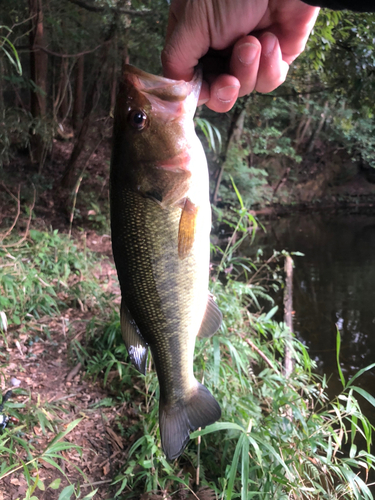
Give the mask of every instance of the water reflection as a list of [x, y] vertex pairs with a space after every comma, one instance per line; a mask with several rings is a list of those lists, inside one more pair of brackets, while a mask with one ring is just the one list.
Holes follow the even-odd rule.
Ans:
[[[262, 246], [266, 257], [272, 254], [273, 250], [301, 251], [306, 257], [295, 257], [294, 287], [293, 300], [295, 312], [294, 327], [296, 336], [309, 347], [310, 355], [316, 362], [320, 372], [332, 376], [330, 383], [331, 396], [341, 389], [336, 367], [336, 324], [342, 336], [341, 360], [344, 373], [347, 379], [360, 369], [375, 361], [375, 216], [313, 214], [283, 218], [266, 223], [267, 233], [257, 235], [254, 246]], [[375, 369], [362, 376], [358, 384], [374, 394]], [[375, 419], [374, 409], [367, 408], [371, 412]]]

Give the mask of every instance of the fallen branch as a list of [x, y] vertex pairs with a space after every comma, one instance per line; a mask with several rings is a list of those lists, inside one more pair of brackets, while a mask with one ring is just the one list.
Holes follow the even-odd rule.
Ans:
[[279, 372], [268, 358], [254, 343], [243, 335], [241, 335], [241, 337], [253, 350], [257, 352], [262, 359], [273, 369], [278, 373], [280, 373]]
[[291, 350], [293, 327], [293, 261], [290, 255], [287, 255], [285, 259], [285, 271], [286, 277], [285, 281], [284, 298], [284, 321], [289, 330], [288, 336], [285, 341], [285, 350], [284, 361], [285, 373], [286, 377], [290, 376], [293, 370], [294, 366]]
[[36, 197], [36, 190], [34, 186], [34, 188], [33, 201], [29, 208], [30, 211], [26, 227], [25, 232], [21, 239], [17, 242], [6, 245], [1, 245], [3, 249], [4, 248], [8, 248], [18, 246], [22, 244], [27, 238], [28, 237], [30, 228], [33, 210], [35, 205]]
[[20, 214], [20, 184], [18, 187], [18, 192], [17, 197], [3, 184], [5, 183], [1, 183], [2, 186], [11, 197], [16, 200], [17, 204], [17, 213], [13, 222], [11, 226], [4, 234], [5, 235], [1, 237], [1, 241], [2, 241], [9, 236], [14, 228], [19, 218]]
[[70, 215], [69, 226], [69, 230], [68, 235], [70, 239], [72, 232], [72, 226], [74, 218], [74, 212], [75, 210], [78, 193], [83, 177], [83, 176], [90, 161], [93, 155], [97, 149], [100, 145], [104, 138], [104, 136], [102, 136], [99, 141], [91, 151], [78, 178], [76, 182], [75, 187], [73, 193], [73, 200], [72, 209]]

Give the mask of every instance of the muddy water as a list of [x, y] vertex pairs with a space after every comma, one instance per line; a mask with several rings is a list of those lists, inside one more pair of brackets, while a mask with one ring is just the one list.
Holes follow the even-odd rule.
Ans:
[[[340, 361], [346, 379], [375, 361], [375, 216], [361, 215], [299, 214], [264, 223], [268, 233], [257, 235], [254, 245], [263, 247], [265, 257], [271, 255], [273, 249], [303, 252], [304, 257], [295, 257], [293, 307], [295, 311], [294, 320], [295, 335], [309, 348], [310, 355], [316, 362], [320, 373], [331, 377], [329, 384], [329, 395], [339, 394], [341, 387], [336, 366], [336, 324], [341, 334], [342, 342]], [[358, 380], [358, 384], [375, 396], [375, 368], [365, 374]], [[363, 410], [375, 425], [375, 408], [363, 402]]]

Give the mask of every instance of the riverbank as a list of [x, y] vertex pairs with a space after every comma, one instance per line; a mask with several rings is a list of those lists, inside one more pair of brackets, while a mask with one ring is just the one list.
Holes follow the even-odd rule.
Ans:
[[261, 198], [251, 207], [256, 215], [283, 215], [295, 212], [310, 212], [330, 210], [346, 210], [350, 213], [375, 213], [375, 169], [371, 167], [366, 167], [361, 163], [350, 158], [346, 152], [342, 151], [333, 156], [328, 153], [324, 153], [318, 158], [310, 156], [302, 159], [301, 165], [289, 160], [280, 162], [275, 159], [258, 163], [258, 167], [263, 169], [267, 174], [265, 181], [260, 190], [262, 194]]
[[[301, 342], [291, 340], [286, 326], [272, 319], [276, 311], [271, 304], [261, 311], [257, 304], [268, 295], [259, 278], [251, 280], [251, 274], [257, 272], [254, 263], [237, 254], [235, 238], [224, 253], [218, 253], [219, 263], [213, 266], [211, 287], [224, 317], [222, 329], [211, 340], [198, 341], [194, 366], [197, 379], [202, 380], [217, 398], [222, 409], [221, 421], [194, 435], [184, 455], [172, 464], [167, 463], [161, 450], [158, 428], [158, 387], [151, 363], [146, 377], [140, 376], [127, 361], [126, 349], [121, 338], [119, 315], [119, 290], [111, 260], [109, 234], [93, 231], [96, 224], [103, 231], [108, 230], [108, 221], [97, 202], [95, 209], [87, 188], [100, 182], [92, 168], [76, 200], [68, 198], [73, 219], [66, 218], [67, 212], [58, 212], [59, 202], [51, 189], [37, 198], [44, 204], [52, 203], [49, 212], [34, 200], [32, 185], [2, 187], [2, 245], [0, 249], [1, 317], [1, 393], [13, 387], [15, 396], [5, 404], [4, 414], [19, 420], [9, 424], [0, 437], [0, 451], [3, 457], [0, 479], [14, 496], [28, 492], [42, 499], [46, 490], [49, 498], [71, 498], [79, 495], [78, 485], [91, 493], [84, 498], [112, 499], [116, 491], [120, 497], [147, 500], [171, 499], [177, 490], [180, 500], [230, 498], [236, 495], [266, 495], [281, 498], [286, 495], [297, 500], [303, 486], [306, 499], [313, 498], [323, 489], [333, 498], [351, 498], [353, 490], [362, 498], [372, 498], [365, 483], [366, 470], [372, 463], [367, 451], [354, 448], [350, 460], [339, 454], [345, 440], [345, 420], [350, 426], [354, 419], [369, 433], [372, 427], [359, 408], [356, 397], [346, 389], [340, 396], [347, 404], [335, 397], [331, 402], [325, 394], [326, 381], [313, 375], [314, 364]], [[290, 342], [296, 365], [291, 377], [285, 377], [282, 361], [286, 343]], [[239, 210], [236, 232], [248, 239], [250, 232], [248, 211]], [[234, 271], [239, 265], [250, 280], [236, 279]], [[357, 463], [362, 473], [359, 477], [350, 468]], [[63, 226], [66, 235], [47, 227]], [[105, 197], [106, 184], [102, 183], [101, 195]], [[224, 273], [225, 285], [218, 279]]]

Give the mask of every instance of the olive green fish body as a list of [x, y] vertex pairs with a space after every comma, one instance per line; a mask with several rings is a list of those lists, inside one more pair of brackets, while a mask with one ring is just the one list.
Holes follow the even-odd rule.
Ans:
[[[181, 390], [188, 390], [193, 382], [193, 356], [195, 341], [206, 308], [209, 248], [207, 238], [197, 238], [195, 246], [185, 259], [181, 259], [178, 254], [178, 238], [181, 209], [177, 207], [163, 208], [152, 200], [124, 188], [122, 188], [116, 201], [112, 202], [117, 214], [113, 227], [113, 247], [123, 298], [145, 341], [151, 350], [159, 378], [161, 395], [166, 401], [176, 399]], [[202, 219], [201, 229], [206, 230], [209, 223], [209, 212], [206, 207], [198, 214]]]
[[[210, 207], [208, 196], [208, 173], [202, 148], [195, 134], [191, 115], [189, 124], [179, 107], [186, 97], [179, 89], [172, 89], [172, 97], [162, 88], [156, 90], [158, 102], [144, 100], [144, 93], [139, 97], [133, 88], [142, 85], [135, 77], [156, 78], [128, 67], [130, 74], [117, 102], [114, 130], [114, 144], [111, 169], [111, 218], [113, 251], [122, 293], [121, 320], [123, 335], [131, 360], [141, 372], [145, 371], [148, 347], [151, 351], [160, 384], [160, 426], [163, 448], [169, 460], [181, 454], [189, 438], [190, 431], [214, 422], [220, 417], [220, 408], [208, 390], [196, 381], [193, 372], [194, 345], [197, 334], [210, 335], [219, 327], [221, 316], [208, 294]], [[137, 130], [139, 118], [137, 109], [147, 116], [148, 124], [144, 134]], [[173, 111], [179, 119], [164, 118], [164, 105], [168, 106], [171, 98]]]

